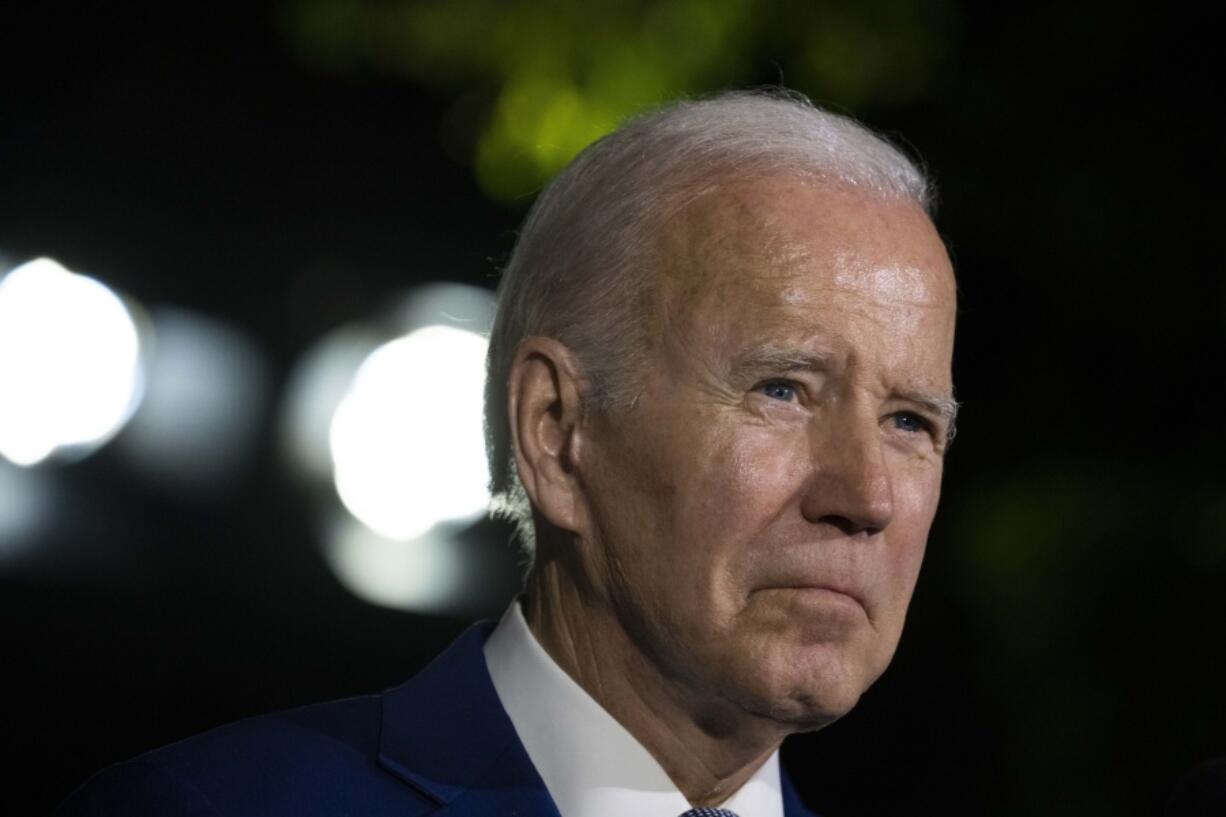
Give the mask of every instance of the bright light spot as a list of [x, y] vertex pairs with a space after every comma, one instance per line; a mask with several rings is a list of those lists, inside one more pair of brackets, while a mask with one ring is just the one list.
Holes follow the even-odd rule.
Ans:
[[133, 319], [117, 295], [96, 280], [70, 272], [51, 259], [41, 258], [17, 267], [0, 280], [0, 414], [0, 454], [19, 465], [34, 465], [61, 449], [76, 447], [87, 448], [101, 444], [123, 425], [137, 402], [140, 390], [140, 343]]
[[333, 462], [328, 440], [333, 416], [347, 393], [356, 371], [383, 339], [368, 329], [351, 325], [338, 328], [312, 346], [294, 366], [287, 381], [282, 426], [282, 442], [286, 453], [292, 464], [306, 476], [331, 484], [333, 480]]
[[401, 609], [468, 614], [497, 612], [483, 605], [505, 599], [504, 585], [518, 587], [518, 568], [505, 565], [484, 555], [459, 532], [488, 508], [488, 479], [482, 431], [485, 341], [494, 313], [494, 300], [489, 290], [441, 282], [414, 288], [369, 323], [341, 326], [320, 340], [295, 364], [287, 385], [281, 427], [285, 452], [295, 470], [318, 487], [329, 486], [339, 500], [326, 509], [322, 541], [325, 558], [340, 582], [355, 595], [371, 603]]
[[488, 474], [482, 429], [482, 417], [486, 339], [479, 334], [449, 326], [428, 326], [378, 347], [362, 364], [331, 422], [329, 441], [335, 472], [335, 483], [342, 502], [358, 519], [385, 538], [404, 540], [419, 536], [441, 520], [471, 520], [488, 508]]
[[341, 583], [356, 596], [370, 603], [401, 609], [436, 612], [455, 609], [463, 600], [463, 592], [469, 580], [465, 558], [449, 538], [432, 534], [410, 541], [397, 541], [382, 537], [351, 518], [336, 519], [324, 548], [324, 555]]

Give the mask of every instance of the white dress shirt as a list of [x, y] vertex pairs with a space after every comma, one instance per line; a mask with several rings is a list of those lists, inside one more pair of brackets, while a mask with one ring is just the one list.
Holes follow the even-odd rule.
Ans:
[[[677, 817], [692, 807], [649, 752], [562, 669], [540, 645], [526, 623], [518, 600], [512, 603], [483, 648], [494, 687], [531, 760], [563, 817]], [[720, 806], [742, 817], [783, 817], [780, 773], [776, 751], [736, 793]]]

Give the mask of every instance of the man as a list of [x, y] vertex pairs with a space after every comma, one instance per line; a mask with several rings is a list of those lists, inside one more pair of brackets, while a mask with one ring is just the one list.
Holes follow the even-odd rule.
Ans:
[[500, 509], [515, 518], [536, 556], [523, 593], [497, 626], [473, 628], [419, 676], [382, 696], [334, 703], [231, 725], [107, 771], [65, 805], [62, 814], [634, 815], [725, 814], [754, 817], [807, 815], [778, 766], [777, 748], [790, 733], [818, 729], [848, 712], [891, 660], [923, 555], [955, 412], [950, 376], [956, 291], [948, 256], [927, 214], [929, 188], [921, 173], [896, 150], [861, 127], [790, 97], [729, 94], [648, 114], [588, 148], [544, 191], [530, 213], [503, 281], [489, 355], [488, 432]]

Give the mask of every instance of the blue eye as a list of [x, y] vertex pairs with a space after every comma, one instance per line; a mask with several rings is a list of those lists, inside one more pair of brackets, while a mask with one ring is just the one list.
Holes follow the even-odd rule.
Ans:
[[766, 396], [776, 400], [790, 402], [797, 397], [796, 389], [793, 385], [785, 381], [771, 381], [758, 387], [759, 391]]
[[893, 421], [896, 428], [907, 433], [924, 433], [930, 430], [930, 423], [925, 419], [919, 415], [913, 412], [900, 412], [893, 415]]

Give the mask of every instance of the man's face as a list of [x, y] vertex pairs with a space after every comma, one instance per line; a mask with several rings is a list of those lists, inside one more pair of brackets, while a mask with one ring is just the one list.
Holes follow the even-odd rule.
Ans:
[[662, 230], [659, 310], [652, 366], [635, 406], [595, 419], [582, 476], [590, 514], [595, 580], [639, 651], [688, 693], [722, 700], [797, 729], [818, 727], [846, 713], [889, 663], [897, 644], [938, 500], [948, 420], [939, 409], [950, 399], [956, 287], [947, 253], [929, 220], [914, 203], [871, 198], [843, 187], [771, 178], [722, 187], [689, 205]]

